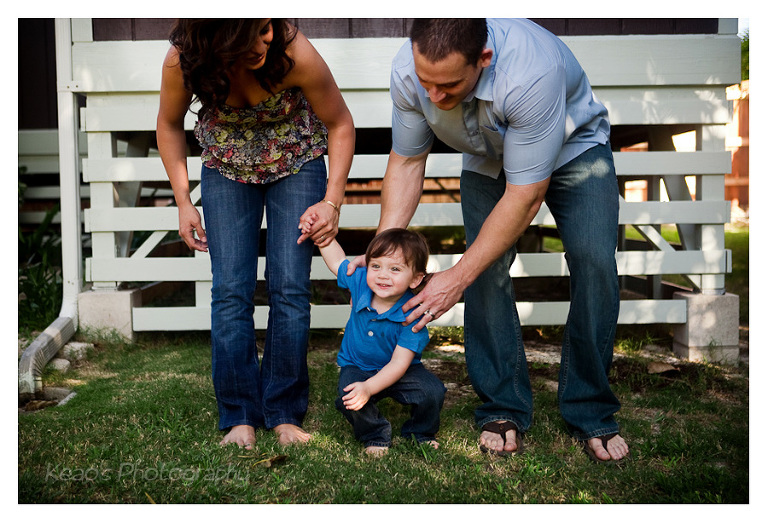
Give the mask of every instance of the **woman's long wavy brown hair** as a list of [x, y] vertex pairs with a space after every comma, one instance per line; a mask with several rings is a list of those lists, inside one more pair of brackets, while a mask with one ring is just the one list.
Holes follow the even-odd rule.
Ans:
[[[259, 26], [263, 19], [178, 19], [171, 30], [169, 40], [179, 51], [180, 65], [183, 75], [185, 88], [191, 91], [202, 106], [200, 115], [224, 103], [230, 92], [230, 83], [227, 72], [239, 58], [249, 53], [258, 36]], [[252, 72], [263, 89], [274, 94], [273, 89], [281, 82], [294, 66], [294, 62], [286, 53], [286, 48], [295, 37], [297, 31], [282, 19], [272, 19], [273, 37], [263, 66]]]

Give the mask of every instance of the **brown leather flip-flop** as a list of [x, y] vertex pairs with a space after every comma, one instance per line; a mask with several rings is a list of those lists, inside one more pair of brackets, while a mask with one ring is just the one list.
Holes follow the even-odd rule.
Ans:
[[493, 421], [485, 424], [481, 429], [484, 431], [500, 434], [503, 440], [504, 444], [506, 444], [506, 434], [508, 430], [516, 430], [515, 441], [517, 446], [516, 450], [510, 451], [503, 450], [499, 451], [490, 449], [481, 444], [479, 449], [484, 453], [488, 453], [492, 455], [507, 457], [521, 454], [524, 450], [523, 441], [523, 437], [516, 424], [510, 421], [498, 422]]
[[[579, 442], [581, 445], [584, 451], [593, 462], [606, 465], [618, 465], [628, 459], [626, 457], [620, 460], [609, 459], [605, 460], [598, 458], [596, 454], [589, 444], [589, 440], [584, 440]], [[604, 449], [607, 451], [607, 442], [619, 433], [605, 434], [607, 435], [598, 436]]]

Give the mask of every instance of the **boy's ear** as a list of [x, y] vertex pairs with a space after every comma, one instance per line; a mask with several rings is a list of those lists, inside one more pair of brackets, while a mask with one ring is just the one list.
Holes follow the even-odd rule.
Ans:
[[415, 289], [420, 286], [423, 280], [424, 280], [425, 274], [423, 273], [419, 273], [414, 276], [414, 278], [409, 286], [411, 289]]

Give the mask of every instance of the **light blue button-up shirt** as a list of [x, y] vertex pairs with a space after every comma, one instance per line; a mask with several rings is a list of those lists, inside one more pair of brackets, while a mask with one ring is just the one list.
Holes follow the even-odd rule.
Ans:
[[393, 60], [390, 89], [393, 102], [392, 133], [394, 152], [409, 158], [429, 150], [435, 137], [463, 154], [463, 169], [497, 178], [503, 167], [507, 182], [521, 186], [545, 180], [557, 169], [593, 146], [609, 141], [610, 127], [606, 108], [595, 97], [585, 73], [572, 53], [560, 39], [531, 21], [524, 19], [488, 19], [488, 39], [486, 47], [493, 51], [492, 62], [481, 74], [475, 89], [454, 109], [446, 111], [437, 108], [430, 100], [415, 73], [411, 42], [406, 42]]

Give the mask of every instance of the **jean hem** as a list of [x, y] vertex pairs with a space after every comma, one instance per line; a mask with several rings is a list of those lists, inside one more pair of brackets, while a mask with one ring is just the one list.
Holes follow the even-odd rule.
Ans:
[[294, 425], [302, 429], [302, 423], [294, 419], [278, 419], [275, 423], [269, 422], [264, 425], [268, 430], [272, 430], [276, 427], [283, 424], [287, 424]]
[[362, 442], [365, 447], [388, 448], [392, 447], [391, 446], [391, 442]]
[[615, 434], [619, 434], [619, 426], [614, 427], [599, 429], [587, 433], [579, 432], [575, 432], [571, 434], [577, 441], [582, 442], [587, 441], [590, 439], [607, 435]]

